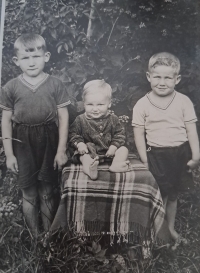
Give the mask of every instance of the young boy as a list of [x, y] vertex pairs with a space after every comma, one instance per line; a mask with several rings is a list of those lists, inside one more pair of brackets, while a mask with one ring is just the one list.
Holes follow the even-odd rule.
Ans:
[[0, 106], [3, 110], [2, 117], [2, 135], [6, 158], [7, 168], [18, 176], [18, 186], [21, 188], [23, 196], [23, 212], [28, 226], [35, 237], [38, 233], [38, 198], [44, 228], [46, 232], [51, 224], [55, 210], [54, 195], [53, 197], [54, 188], [57, 184], [57, 176], [56, 169], [60, 170], [67, 161], [66, 151], [66, 147], [68, 132], [68, 111], [66, 107], [70, 102], [65, 88], [60, 80], [43, 72], [45, 64], [49, 61], [50, 55], [46, 48], [45, 40], [40, 35], [34, 34], [24, 34], [17, 39], [14, 45], [15, 56], [13, 58], [14, 63], [22, 69], [22, 74], [16, 78], [8, 82], [1, 91], [0, 100]]
[[72, 159], [77, 162], [77, 156], [83, 166], [83, 171], [93, 180], [97, 179], [98, 174], [97, 169], [100, 160], [105, 157], [109, 158], [113, 158], [110, 168], [110, 172], [123, 172], [128, 170], [129, 165], [129, 161], [127, 161], [128, 155], [128, 149], [124, 146], [125, 142], [125, 135], [124, 130], [116, 115], [111, 115], [108, 111], [111, 105], [111, 100], [112, 90], [109, 84], [108, 84], [103, 80], [94, 80], [87, 83], [84, 87], [82, 99], [83, 98], [85, 113], [81, 115], [79, 115], [71, 126], [69, 132], [69, 143], [72, 149], [73, 154]]
[[[181, 182], [182, 178], [192, 180], [191, 170], [195, 168], [199, 162], [199, 143], [196, 128], [196, 123], [197, 119], [195, 113], [192, 103], [188, 97], [175, 91], [174, 88], [180, 82], [181, 78], [179, 74], [180, 68], [180, 63], [177, 57], [169, 53], [164, 52], [153, 55], [150, 59], [147, 74], [147, 78], [151, 85], [152, 90], [146, 95], [138, 101], [133, 109], [133, 117], [132, 124], [134, 128], [135, 143], [141, 160], [149, 169], [154, 176], [159, 186], [163, 199], [166, 210], [167, 219], [171, 236], [177, 245], [181, 240], [186, 243], [185, 239], [181, 238], [174, 228], [177, 205], [177, 198], [178, 192], [181, 188]], [[147, 141], [146, 146], [145, 136]]]

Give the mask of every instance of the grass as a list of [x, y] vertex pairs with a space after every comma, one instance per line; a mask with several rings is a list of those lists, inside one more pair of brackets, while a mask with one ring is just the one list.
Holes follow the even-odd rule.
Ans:
[[152, 250], [152, 257], [148, 259], [142, 259], [141, 246], [132, 246], [133, 251], [131, 259], [126, 244], [110, 246], [108, 243], [103, 242], [103, 237], [96, 241], [91, 241], [84, 238], [77, 238], [75, 234], [70, 238], [67, 233], [60, 231], [52, 236], [46, 247], [41, 239], [45, 237], [43, 233], [38, 241], [32, 239], [23, 219], [21, 211], [21, 198], [15, 186], [14, 179], [8, 174], [4, 179], [4, 183], [0, 189], [0, 217], [0, 273], [57, 273], [61, 272], [66, 273], [129, 273], [141, 273], [145, 272], [150, 273], [200, 273], [200, 187], [199, 183], [200, 179], [200, 167], [195, 173], [195, 192], [182, 194], [179, 199], [178, 206], [178, 211], [176, 221], [176, 230], [190, 241], [187, 246], [180, 245], [175, 251], [162, 246], [156, 247]]

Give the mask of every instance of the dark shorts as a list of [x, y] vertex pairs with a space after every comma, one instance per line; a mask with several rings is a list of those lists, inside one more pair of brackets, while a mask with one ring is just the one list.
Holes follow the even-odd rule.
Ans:
[[188, 171], [187, 163], [191, 158], [191, 152], [190, 147], [188, 142], [186, 142], [181, 145], [176, 147], [149, 147], [148, 145], [147, 153], [149, 168], [150, 171], [153, 175], [160, 189], [162, 197], [168, 196], [169, 200], [173, 201], [176, 200], [179, 191], [183, 191], [192, 189], [194, 185], [193, 180], [192, 173]]
[[53, 167], [54, 159], [57, 151], [58, 143], [58, 128], [56, 124], [52, 123], [32, 126], [28, 125], [19, 124], [13, 123], [13, 138], [17, 139], [21, 141], [21, 143], [13, 140], [13, 148], [14, 154], [17, 159], [19, 171], [18, 180], [18, 184], [19, 188], [26, 188], [31, 186], [35, 184], [39, 180], [50, 183], [57, 184], [57, 173]]

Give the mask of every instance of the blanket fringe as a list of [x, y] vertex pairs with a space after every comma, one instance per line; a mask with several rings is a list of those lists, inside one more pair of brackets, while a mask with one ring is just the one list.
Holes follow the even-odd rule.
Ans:
[[62, 227], [68, 234], [69, 237], [73, 237], [75, 236], [83, 239], [88, 238], [92, 239], [97, 238], [104, 236], [109, 237], [109, 241], [112, 246], [116, 241], [118, 245], [119, 244], [124, 243], [133, 244], [137, 243], [142, 245], [143, 244], [150, 241], [154, 244], [162, 245], [167, 242], [162, 239], [155, 236], [155, 232], [152, 229], [144, 227], [137, 223], [128, 223], [129, 230], [123, 230], [119, 227], [127, 227], [127, 223], [122, 223], [117, 227], [120, 229], [114, 230], [109, 228], [114, 226], [114, 223], [108, 223], [97, 221], [80, 221], [78, 222], [72, 222], [68, 223], [68, 226]]

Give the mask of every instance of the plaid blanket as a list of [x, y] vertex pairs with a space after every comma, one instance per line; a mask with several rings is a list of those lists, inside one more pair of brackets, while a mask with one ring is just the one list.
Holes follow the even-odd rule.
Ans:
[[136, 157], [132, 156], [130, 159], [132, 167], [131, 171], [123, 173], [113, 173], [108, 171], [109, 164], [105, 163], [98, 166], [98, 180], [94, 181], [89, 179], [89, 177], [82, 172], [82, 165], [76, 165], [72, 164], [63, 169], [61, 186], [62, 192], [61, 200], [54, 220], [52, 225], [51, 230], [55, 230], [61, 227], [73, 227], [79, 236], [87, 236], [105, 234], [109, 234], [112, 239], [117, 236], [119, 240], [123, 239], [123, 241], [133, 242], [136, 235], [142, 239], [149, 237], [162, 241], [168, 241], [169, 235], [165, 219], [165, 214], [159, 189], [152, 175]]

